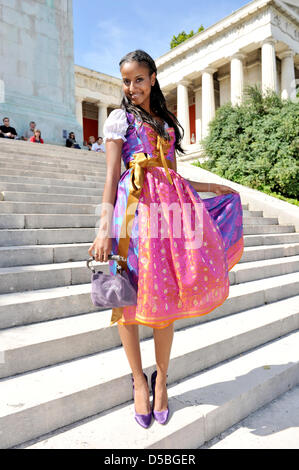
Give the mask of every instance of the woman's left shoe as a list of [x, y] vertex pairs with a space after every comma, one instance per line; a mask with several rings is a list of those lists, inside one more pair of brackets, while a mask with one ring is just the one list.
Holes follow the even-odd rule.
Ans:
[[[138, 424], [144, 428], [148, 428], [150, 426], [152, 418], [152, 414], [150, 411], [150, 413], [145, 415], [136, 413], [136, 408], [135, 411], [135, 419]], [[132, 374], [131, 379], [132, 377], [133, 396], [134, 398], [135, 396], [135, 392], [134, 379]], [[147, 383], [148, 383], [148, 379], [145, 373], [144, 372], [144, 376]]]
[[151, 383], [153, 395], [153, 399], [152, 412], [155, 419], [159, 424], [165, 424], [169, 416], [169, 409], [167, 406], [167, 410], [159, 411], [161, 412], [157, 411], [154, 410], [155, 400], [155, 390], [157, 374], [157, 371], [156, 371], [152, 374], [151, 379]]

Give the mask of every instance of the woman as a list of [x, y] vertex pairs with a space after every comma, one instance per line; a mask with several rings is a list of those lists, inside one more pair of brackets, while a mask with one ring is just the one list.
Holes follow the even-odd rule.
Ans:
[[44, 142], [42, 138], [41, 137], [41, 131], [37, 129], [35, 129], [34, 132], [34, 137], [33, 135], [30, 139], [30, 142], [44, 144]]
[[75, 135], [72, 131], [71, 133], [70, 131], [68, 139], [66, 141], [66, 147], [71, 148], [80, 149], [81, 147], [77, 144], [76, 140]]
[[[137, 306], [113, 309], [112, 323], [117, 321], [120, 337], [132, 371], [136, 421], [143, 427], [148, 427], [151, 421], [151, 412], [147, 379], [143, 373], [137, 325], [144, 324], [153, 328], [157, 369], [151, 377], [153, 396], [153, 416], [161, 424], [166, 423], [169, 414], [166, 381], [174, 330], [173, 323], [178, 319], [207, 314], [221, 304], [227, 297], [229, 288], [228, 271], [241, 257], [243, 249], [242, 212], [239, 194], [231, 188], [221, 185], [201, 183], [186, 180], [176, 172], [175, 150], [182, 152], [181, 144], [182, 132], [176, 117], [168, 110], [158, 82], [156, 65], [151, 57], [143, 51], [138, 50], [125, 56], [120, 63], [123, 85], [122, 109], [114, 110], [109, 116], [104, 125], [107, 161], [107, 174], [102, 203], [114, 205], [114, 213], [109, 216], [102, 211], [100, 230], [88, 252], [96, 261], [107, 262], [110, 253], [123, 255], [127, 260], [126, 267], [130, 280], [138, 292]], [[203, 225], [195, 244], [190, 243], [190, 224], [184, 214], [191, 205], [191, 223], [195, 221], [197, 215]], [[177, 206], [176, 219], [168, 217], [168, 224], [159, 230], [157, 206], [165, 213], [170, 204]], [[213, 191], [217, 197], [202, 201], [196, 191]], [[180, 209], [183, 220], [183, 233], [172, 233], [174, 226], [180, 220]], [[111, 274], [116, 274], [116, 263], [110, 261]], [[127, 169], [121, 176], [121, 157]], [[127, 232], [131, 222], [131, 234]], [[228, 225], [224, 222], [224, 212]], [[226, 237], [222, 238], [221, 229]], [[220, 226], [216, 222], [218, 217]]]
[[92, 149], [92, 147], [96, 141], [95, 142], [95, 138], [94, 136], [90, 136], [88, 140], [87, 147], [88, 145], [88, 150], [91, 151]]

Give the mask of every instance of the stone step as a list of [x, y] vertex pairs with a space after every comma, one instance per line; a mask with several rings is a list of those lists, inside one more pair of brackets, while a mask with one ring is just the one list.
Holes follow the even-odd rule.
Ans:
[[[0, 267], [22, 266], [39, 264], [60, 263], [75, 261], [82, 261], [87, 259], [88, 255], [87, 252], [92, 243], [83, 243], [75, 244], [39, 245], [0, 247]], [[243, 255], [239, 263], [292, 256], [299, 255], [299, 242], [291, 244], [245, 247]]]
[[[10, 229], [37, 228], [41, 229], [46, 228], [71, 228], [95, 227], [95, 225], [99, 220], [99, 216], [95, 215], [75, 214], [60, 214], [54, 213], [46, 214], [24, 213], [23, 210], [20, 214], [12, 213], [1, 213], [2, 204], [6, 205], [13, 204], [13, 203], [3, 202], [0, 202], [0, 229]], [[275, 233], [295, 232], [295, 229], [293, 225], [275, 225], [277, 219], [269, 218], [270, 219], [264, 218], [244, 217], [243, 221], [244, 225], [244, 234]], [[56, 206], [53, 204], [53, 211]], [[37, 208], [39, 203], [35, 203]], [[32, 208], [34, 203], [31, 203]]]
[[299, 243], [290, 243], [290, 244], [259, 246], [253, 246], [247, 247], [245, 246], [244, 250], [243, 255], [239, 263], [243, 263], [253, 261], [263, 260], [266, 259], [281, 258], [285, 256], [292, 256], [299, 255]]
[[[299, 351], [297, 347], [299, 336], [298, 325], [298, 299], [286, 314], [272, 314], [273, 307], [268, 313], [258, 312], [255, 318], [258, 323], [253, 322], [247, 327], [246, 323], [252, 312], [235, 316], [176, 332], [171, 357], [168, 377], [169, 403], [171, 414], [168, 426], [159, 426], [158, 436], [156, 422], [152, 426], [153, 432], [145, 432], [145, 436], [153, 438], [159, 448], [169, 445], [186, 448], [198, 447], [212, 437], [211, 433], [217, 429], [217, 434], [264, 404], [299, 382]], [[131, 400], [132, 394], [129, 365], [122, 348], [115, 348], [82, 358], [13, 377], [1, 382], [2, 401], [0, 405], [0, 423], [5, 432], [0, 438], [0, 448], [9, 448], [107, 410]], [[151, 339], [142, 343], [144, 371], [149, 375], [154, 369], [154, 345]], [[127, 438], [136, 440], [137, 425], [133, 417], [127, 420], [135, 425], [130, 434], [125, 426]], [[114, 439], [110, 444], [115, 448], [120, 434], [115, 432]], [[213, 417], [213, 422], [203, 423], [209, 415]], [[221, 405], [221, 414], [215, 412], [216, 405]], [[113, 420], [109, 427], [102, 428], [105, 434], [111, 427]], [[169, 442], [174, 433], [181, 435]], [[143, 434], [141, 429], [138, 434], [139, 443]], [[130, 402], [130, 408], [125, 407], [131, 415], [132, 407]], [[286, 308], [279, 308], [279, 312], [285, 312]], [[191, 423], [195, 431], [190, 432]], [[160, 432], [167, 433], [163, 438]], [[257, 348], [247, 353], [251, 348]], [[273, 340], [267, 344], [262, 343]]]
[[[104, 351], [117, 347], [121, 345], [116, 326], [111, 327], [112, 331], [107, 331], [107, 315], [103, 316], [103, 312], [94, 312], [64, 319], [0, 330], [0, 340], [3, 362], [0, 366], [0, 378], [8, 377], [25, 372]], [[194, 337], [194, 349], [196, 335], [210, 338], [212, 329], [216, 332], [220, 325], [224, 328], [224, 332], [219, 329], [217, 336], [223, 336], [225, 331], [227, 336], [235, 335], [234, 342], [238, 341], [243, 350], [233, 351], [235, 355], [295, 329], [299, 328], [299, 295], [272, 304], [244, 311], [231, 316], [190, 327], [187, 334], [185, 329], [178, 334], [182, 337], [190, 336], [190, 343]], [[228, 352], [224, 353], [224, 344], [218, 344], [218, 355], [211, 345], [212, 351], [210, 355], [205, 350], [203, 355], [205, 359], [204, 368], [229, 357]], [[152, 338], [152, 329], [143, 327], [142, 339]], [[188, 362], [198, 363], [200, 357], [192, 358], [191, 352], [182, 347], [184, 354], [189, 354]], [[207, 357], [214, 355], [217, 360], [210, 362]], [[177, 330], [182, 328], [179, 321], [174, 324]], [[252, 345], [252, 340], [258, 341]]]
[[[0, 329], [6, 328], [79, 315], [83, 313], [89, 313], [101, 310], [108, 328], [110, 322], [111, 310], [105, 311], [94, 306], [91, 301], [91, 284], [89, 283], [23, 292], [17, 292], [0, 295]], [[186, 327], [193, 324], [221, 317], [283, 299], [294, 296], [299, 294], [299, 281], [298, 272], [258, 280], [230, 286], [229, 296], [223, 304], [207, 316], [180, 320], [181, 327]]]
[[[96, 208], [100, 206], [100, 196], [98, 199], [98, 204], [77, 204], [73, 202], [68, 203], [62, 202], [54, 202], [50, 203], [42, 202], [8, 202], [4, 201], [0, 202], [0, 214], [8, 214], [12, 215], [17, 214], [52, 214], [56, 215], [67, 214], [78, 214], [83, 215], [90, 214], [95, 215]], [[250, 221], [255, 218], [251, 216]]]
[[31, 159], [38, 158], [42, 158], [46, 160], [69, 161], [70, 163], [75, 162], [81, 163], [83, 165], [87, 163], [96, 164], [99, 162], [99, 154], [85, 150], [69, 149], [65, 147], [44, 144], [41, 149], [29, 144], [16, 141], [15, 142], [1, 141], [0, 144], [0, 152], [7, 156], [11, 156], [11, 159], [15, 155], [26, 157]]
[[[74, 285], [87, 283], [90, 280], [91, 272], [86, 265], [86, 261], [77, 261], [79, 262], [59, 263], [55, 263], [39, 265], [19, 266], [0, 268], [0, 293], [9, 293], [43, 289], [68, 285]], [[294, 256], [241, 263], [236, 265], [229, 273], [230, 285], [238, 284], [254, 280], [287, 274], [294, 272], [299, 271], [299, 256]], [[109, 272], [109, 267], [108, 263], [100, 264], [104, 272]], [[87, 250], [85, 260], [89, 258]]]
[[280, 233], [290, 233], [295, 232], [295, 228], [294, 225], [280, 224], [282, 225], [245, 225], [243, 231], [244, 235], [268, 234], [275, 233], [275, 234]]
[[99, 221], [99, 217], [94, 215], [74, 214], [0, 214], [0, 229], [20, 229], [27, 228], [25, 229], [36, 228], [40, 229], [47, 228], [89, 228], [96, 227], [96, 223]]
[[[77, 161], [71, 160], [66, 160], [61, 158], [57, 159], [48, 158], [46, 159], [41, 156], [36, 156], [13, 154], [7, 154], [0, 152], [0, 162], [4, 164], [8, 163], [21, 165], [42, 165], [49, 168], [54, 167], [56, 168], [59, 167], [66, 169], [78, 169], [78, 170], [86, 168], [86, 162]], [[105, 157], [97, 162], [88, 163], [92, 169], [97, 169], [101, 171], [106, 171], [106, 159]]]
[[[102, 197], [102, 192], [104, 188], [104, 184], [102, 190], [92, 190], [94, 195], [81, 194], [83, 193], [82, 188], [79, 192], [77, 188], [70, 188], [65, 190], [65, 194], [59, 193], [55, 191], [54, 187], [52, 187], [52, 193], [48, 192], [40, 193], [34, 192], [37, 188], [32, 187], [31, 191], [24, 192], [20, 191], [10, 191], [2, 190], [3, 201], [12, 202], [54, 203], [92, 204], [100, 204]], [[247, 216], [251, 216], [251, 213], [248, 212]], [[76, 189], [77, 194], [73, 193]], [[0, 185], [2, 187], [1, 182]], [[0, 197], [1, 199], [1, 192]]]
[[61, 167], [58, 164], [56, 165], [49, 166], [41, 164], [33, 164], [29, 163], [25, 164], [21, 162], [20, 163], [12, 162], [7, 162], [3, 163], [0, 158], [0, 171], [4, 172], [8, 169], [18, 170], [18, 171], [23, 173], [24, 171], [31, 172], [35, 174], [39, 172], [41, 173], [48, 172], [55, 174], [56, 173], [63, 175], [95, 176], [100, 177], [106, 177], [106, 170], [104, 167], [103, 169], [95, 168], [91, 170], [90, 167], [83, 167], [80, 169], [72, 167], [69, 169]]
[[[91, 271], [87, 268], [85, 260], [80, 262], [60, 263], [26, 266], [17, 266], [5, 268], [0, 268], [0, 294], [6, 293], [30, 291], [70, 285], [76, 285], [90, 282], [91, 276]], [[101, 264], [103, 272], [109, 273], [109, 267], [108, 263]], [[86, 251], [86, 253], [86, 260], [90, 257]]]
[[[100, 310], [93, 305], [90, 298], [91, 286], [90, 281], [88, 284], [72, 285], [61, 287], [43, 289], [39, 290], [0, 295], [0, 329], [11, 328], [9, 327], [24, 325], [71, 316], [75, 316], [84, 313], [94, 312]], [[107, 318], [107, 326], [110, 322]]]
[[[257, 218], [263, 217], [263, 211], [252, 211], [244, 209], [243, 210], [243, 217], [259, 217]], [[244, 206], [243, 204], [242, 207]]]
[[30, 174], [29, 176], [20, 175], [20, 174], [12, 176], [13, 175], [5, 173], [0, 175], [0, 189], [2, 192], [3, 183], [15, 183], [27, 185], [32, 185], [46, 188], [46, 192], [55, 190], [55, 187], [61, 187], [64, 191], [69, 188], [71, 192], [73, 189], [79, 189], [83, 192], [86, 190], [97, 190], [100, 188], [104, 187], [105, 181], [81, 181], [77, 179], [70, 180], [64, 179], [51, 178], [41, 177], [34, 177]]
[[229, 276], [231, 285], [246, 282], [252, 281], [264, 278], [265, 279], [274, 276], [278, 276], [283, 274], [287, 274], [293, 272], [298, 272], [299, 277], [299, 254], [294, 256], [270, 259], [264, 259], [256, 261], [247, 262], [239, 263], [230, 271]]
[[[67, 426], [16, 447], [30, 449], [189, 449], [198, 449], [213, 438], [272, 401], [297, 385], [299, 381], [299, 359], [296, 344], [299, 339], [299, 332], [297, 331], [248, 352], [184, 379], [170, 384], [168, 388], [170, 415], [167, 425], [162, 426], [153, 420], [149, 429], [143, 429], [135, 422], [133, 402], [113, 408]], [[126, 382], [131, 383], [129, 377]], [[111, 387], [116, 388], [114, 382]]]
[[[93, 242], [97, 234], [97, 230], [94, 228], [58, 228], [56, 229], [4, 229], [0, 230], [0, 247], [10, 246], [41, 245], [66, 244]], [[271, 234], [249, 235], [244, 235], [244, 242], [245, 246], [256, 246], [263, 245], [265, 246], [277, 244], [299, 243], [299, 233], [292, 233]]]
[[[3, 201], [8, 202], [42, 202], [55, 203], [59, 202], [72, 203], [83, 203], [98, 204], [102, 196], [102, 191], [98, 190], [92, 190], [94, 195], [90, 194], [90, 195], [85, 194], [86, 189], [80, 191], [76, 188], [70, 188], [65, 190], [65, 194], [58, 193], [54, 190], [61, 187], [51, 187], [52, 191], [37, 192], [37, 188], [31, 184], [31, 189], [23, 188], [20, 184], [20, 189], [17, 188], [13, 191], [2, 189]], [[243, 214], [244, 217], [256, 217], [260, 218], [264, 216], [262, 211], [251, 211], [244, 209]], [[3, 188], [3, 185], [10, 185], [5, 183], [0, 183], [0, 187]], [[72, 190], [76, 189], [76, 193]], [[1, 191], [0, 193], [0, 201], [1, 199]]]
[[299, 435], [298, 419], [299, 415], [299, 385], [297, 385], [255, 411], [242, 420], [203, 445], [200, 449], [280, 449], [299, 449]]
[[248, 247], [260, 246], [262, 245], [264, 246], [280, 244], [297, 243], [299, 240], [299, 235], [298, 231], [293, 233], [283, 234], [259, 234], [261, 235], [249, 234], [244, 237], [244, 245]]
[[[20, 201], [0, 201], [0, 213], [5, 214], [63, 214], [94, 214], [95, 208], [100, 205], [102, 199], [99, 194], [96, 203], [76, 204], [73, 199], [73, 196], [68, 196], [69, 202], [61, 201], [61, 195], [55, 197], [57, 202], [27, 201], [22, 200]], [[243, 221], [244, 225], [274, 225], [279, 223], [277, 218], [254, 217], [256, 216], [247, 211], [244, 211], [243, 216]]]
[[85, 165], [81, 163], [72, 162], [64, 162], [64, 160], [57, 161], [49, 159], [47, 160], [43, 160], [36, 158], [32, 159], [28, 158], [23, 158], [17, 155], [12, 156], [10, 155], [8, 156], [0, 153], [0, 167], [5, 168], [9, 167], [12, 168], [21, 169], [25, 168], [29, 170], [34, 170], [38, 171], [43, 170], [68, 172], [73, 173], [80, 173], [93, 174], [93, 172], [100, 173], [106, 173], [106, 158], [104, 158], [101, 164], [92, 163], [92, 164]]
[[97, 230], [94, 228], [62, 228], [60, 229], [11, 229], [4, 229], [0, 230], [0, 246], [31, 245], [67, 244], [93, 242], [97, 234]]
[[89, 259], [88, 250], [92, 243], [74, 243], [75, 244], [39, 245], [18, 246], [4, 247], [0, 247], [0, 267], [22, 266], [31, 265], [72, 262], [73, 261], [81, 261]]
[[28, 170], [20, 167], [20, 169], [10, 168], [5, 168], [7, 167], [1, 169], [1, 165], [0, 164], [1, 173], [5, 173], [5, 175], [13, 175], [17, 176], [21, 175], [23, 177], [25, 176], [39, 178], [41, 177], [46, 178], [51, 178], [55, 180], [73, 180], [91, 182], [105, 181], [105, 177], [106, 177], [105, 173], [98, 176], [96, 175], [86, 175], [75, 173], [76, 172], [71, 173], [67, 172], [67, 173], [58, 172], [41, 170], [40, 171], [34, 170]]

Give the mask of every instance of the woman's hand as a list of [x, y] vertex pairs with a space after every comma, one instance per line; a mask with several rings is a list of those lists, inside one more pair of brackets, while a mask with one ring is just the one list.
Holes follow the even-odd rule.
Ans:
[[239, 194], [237, 191], [227, 186], [218, 184], [210, 184], [210, 191], [215, 193], [217, 196], [220, 195], [232, 193]]
[[[112, 239], [107, 237], [101, 237], [97, 236], [88, 251], [90, 257], [94, 257], [95, 261], [100, 262], [107, 262], [108, 260], [108, 255], [111, 253], [112, 249]], [[94, 250], [94, 256], [92, 253]]]

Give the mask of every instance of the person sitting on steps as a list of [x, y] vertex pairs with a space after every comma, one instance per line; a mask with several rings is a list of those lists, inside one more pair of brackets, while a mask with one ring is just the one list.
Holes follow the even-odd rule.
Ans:
[[44, 144], [44, 140], [41, 137], [41, 131], [37, 129], [34, 132], [34, 136], [30, 138], [30, 142]]
[[0, 138], [16, 139], [18, 134], [14, 128], [10, 126], [10, 121], [8, 117], [5, 117], [3, 120], [4, 125], [0, 126]]

